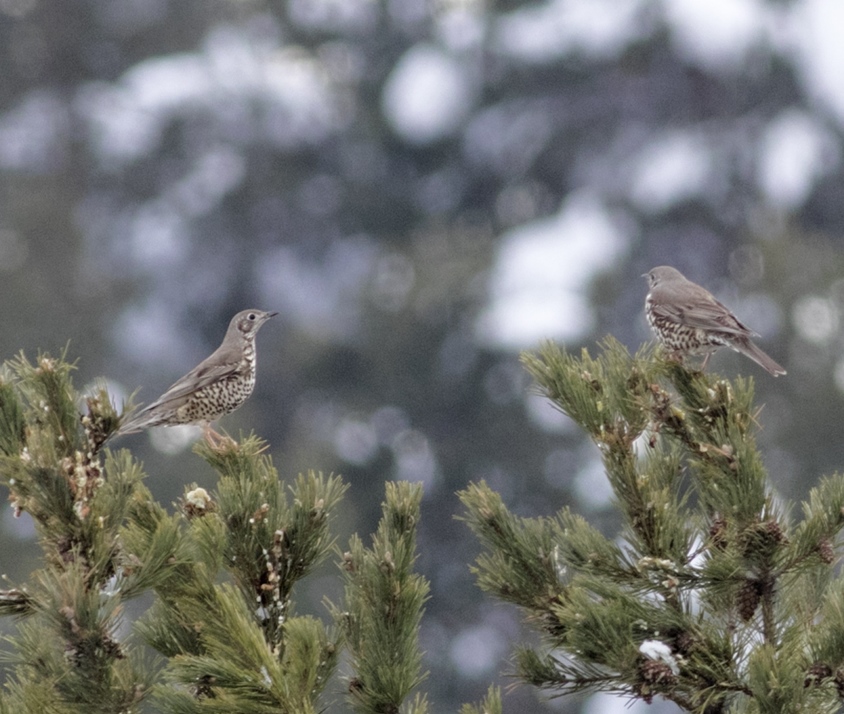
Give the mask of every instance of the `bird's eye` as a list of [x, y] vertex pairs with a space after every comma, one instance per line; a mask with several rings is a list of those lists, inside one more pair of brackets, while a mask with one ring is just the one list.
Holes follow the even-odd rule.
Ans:
[[249, 313], [247, 317], [250, 321], [254, 321], [257, 317], [255, 313]]

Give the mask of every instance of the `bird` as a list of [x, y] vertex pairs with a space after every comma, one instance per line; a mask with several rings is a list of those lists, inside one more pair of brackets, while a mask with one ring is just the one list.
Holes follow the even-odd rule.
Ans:
[[157, 399], [120, 425], [114, 435], [134, 433], [153, 427], [186, 424], [198, 424], [202, 426], [206, 442], [213, 446], [220, 437], [211, 427], [211, 422], [241, 406], [254, 390], [256, 371], [256, 336], [263, 323], [279, 313], [250, 309], [236, 313], [231, 320], [221, 345], [206, 359], [178, 380]]
[[658, 339], [673, 356], [681, 361], [687, 355], [705, 355], [702, 369], [706, 368], [709, 358], [719, 347], [729, 347], [754, 361], [774, 376], [785, 375], [787, 371], [752, 342], [751, 338], [759, 335], [748, 328], [724, 305], [703, 287], [689, 280], [678, 270], [670, 266], [657, 266], [644, 275], [648, 279], [649, 289], [645, 303], [646, 316], [652, 330]]

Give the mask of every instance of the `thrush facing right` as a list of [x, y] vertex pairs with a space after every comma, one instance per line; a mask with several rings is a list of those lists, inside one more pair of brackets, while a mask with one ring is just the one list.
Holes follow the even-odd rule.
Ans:
[[241, 406], [254, 390], [256, 370], [256, 334], [263, 324], [277, 313], [253, 309], [239, 312], [232, 318], [220, 347], [196, 367], [176, 382], [160, 397], [118, 428], [117, 435], [137, 432], [151, 427], [198, 423], [202, 424], [206, 440], [210, 443], [218, 436], [210, 427], [211, 422]]
[[669, 266], [657, 266], [646, 274], [650, 288], [645, 303], [647, 319], [655, 335], [670, 353], [682, 360], [686, 355], [704, 355], [703, 370], [712, 354], [721, 347], [728, 347], [750, 358], [774, 376], [785, 375], [787, 371], [751, 341], [751, 336], [759, 336], [741, 323], [733, 313], [704, 288], [690, 281], [677, 270]]

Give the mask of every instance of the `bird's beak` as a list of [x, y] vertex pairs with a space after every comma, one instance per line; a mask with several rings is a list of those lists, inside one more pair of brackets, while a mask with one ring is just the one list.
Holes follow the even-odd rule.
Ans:
[[277, 311], [267, 312], [267, 318], [270, 318], [275, 316], [279, 314]]

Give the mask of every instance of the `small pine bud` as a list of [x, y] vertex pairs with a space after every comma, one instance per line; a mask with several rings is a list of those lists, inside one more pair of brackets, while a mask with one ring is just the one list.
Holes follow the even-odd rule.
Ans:
[[216, 509], [216, 505], [209, 493], [204, 488], [196, 487], [186, 493], [184, 497], [179, 503], [184, 514], [189, 520], [195, 518], [205, 516], [207, 513], [212, 512]]
[[66, 563], [73, 562], [76, 558], [76, 554], [73, 548], [74, 542], [68, 535], [61, 535], [55, 542], [55, 547], [61, 562]]
[[100, 647], [107, 656], [114, 659], [125, 659], [126, 655], [123, 650], [119, 642], [112, 638], [105, 636], [100, 644]]
[[254, 525], [260, 523], [265, 520], [270, 510], [268, 503], [264, 503], [255, 511], [250, 519], [249, 524]]
[[277, 563], [287, 558], [288, 557], [291, 545], [291, 541], [286, 529], [277, 529], [273, 535], [273, 543], [272, 552]]
[[8, 590], [0, 590], [0, 603], [6, 611], [15, 611], [22, 614], [30, 611], [34, 603], [32, 599], [24, 590], [16, 589], [10, 589]]
[[752, 580], [746, 580], [742, 586], [736, 596], [736, 604], [739, 614], [743, 621], [747, 622], [752, 618], [759, 604], [761, 597], [761, 585], [758, 581]]
[[120, 419], [115, 408], [108, 398], [107, 392], [103, 389], [96, 394], [88, 396], [86, 400], [88, 414], [81, 417], [82, 424], [89, 450], [92, 454], [96, 454], [106, 441], [119, 427]]

